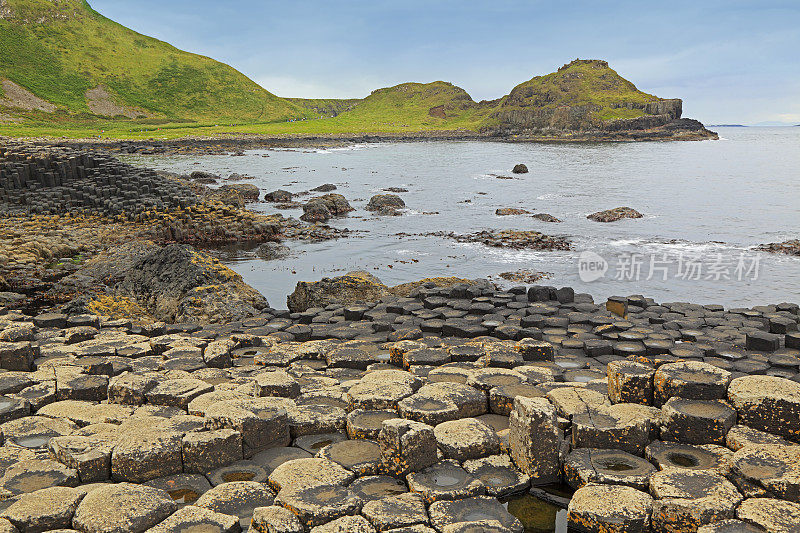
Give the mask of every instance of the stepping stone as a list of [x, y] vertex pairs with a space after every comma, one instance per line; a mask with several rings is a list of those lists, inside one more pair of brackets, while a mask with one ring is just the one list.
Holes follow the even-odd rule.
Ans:
[[428, 515], [424, 501], [420, 495], [415, 493], [405, 493], [370, 501], [364, 504], [361, 512], [378, 531], [384, 531], [397, 528], [401, 528], [428, 523]]
[[462, 466], [466, 471], [485, 485], [487, 494], [497, 498], [501, 498], [527, 490], [530, 485], [530, 477], [518, 470], [508, 455], [492, 455], [487, 457], [464, 461]]
[[310, 458], [314, 455], [297, 447], [277, 447], [265, 450], [254, 455], [250, 460], [254, 463], [260, 465], [269, 475], [277, 467], [286, 462], [295, 459]]
[[375, 528], [371, 525], [367, 519], [362, 516], [346, 516], [327, 523], [323, 525], [312, 528], [309, 533], [375, 533]]
[[340, 408], [323, 405], [298, 405], [287, 410], [289, 431], [292, 438], [296, 438], [300, 436], [324, 433], [334, 433], [338, 432], [343, 433], [346, 429], [346, 411]]
[[553, 361], [554, 357], [554, 349], [552, 344], [544, 341], [528, 338], [520, 340], [517, 344], [517, 350], [522, 354], [524, 361]]
[[765, 530], [758, 526], [753, 524], [734, 519], [730, 519], [699, 527], [696, 533], [765, 533]]
[[390, 496], [394, 496], [408, 492], [408, 489], [405, 483], [393, 477], [384, 475], [368, 476], [358, 478], [347, 487], [365, 502], [382, 499]]
[[489, 404], [491, 412], [500, 415], [509, 416], [513, 409], [514, 399], [518, 396], [533, 398], [538, 397], [542, 398], [546, 397], [547, 392], [544, 388], [528, 383], [521, 383], [519, 384], [505, 385], [492, 388], [489, 392]]
[[30, 415], [31, 411], [31, 405], [29, 401], [20, 397], [0, 396], [0, 424]]
[[731, 473], [766, 490], [768, 495], [795, 502], [800, 504], [800, 446], [787, 446], [771, 444], [747, 446], [734, 453], [731, 462]]
[[123, 436], [117, 441], [111, 456], [111, 476], [113, 480], [140, 483], [153, 479], [182, 472], [182, 440], [180, 435], [176, 433], [167, 433], [155, 430], [134, 431]]
[[777, 444], [788, 445], [789, 443], [781, 437], [741, 425], [736, 425], [726, 434], [726, 446], [735, 452], [746, 446], [756, 444]]
[[699, 446], [668, 442], [654, 441], [645, 448], [645, 458], [662, 470], [673, 468], [714, 472], [726, 476], [730, 470], [730, 463], [733, 453], [725, 447], [713, 445], [703, 445]]
[[527, 381], [525, 376], [513, 370], [502, 368], [485, 368], [472, 371], [466, 383], [466, 384], [477, 389], [482, 390], [487, 392], [495, 387], [509, 385], [518, 385]]
[[636, 455], [642, 455], [646, 446], [650, 441], [650, 419], [643, 417], [637, 417], [623, 416], [607, 408], [602, 408], [583, 414], [576, 414], [572, 419], [572, 448], [587, 448], [618, 449]]
[[485, 423], [473, 418], [465, 418], [457, 420], [441, 423], [434, 428], [434, 433], [439, 447], [447, 458], [454, 459], [460, 462], [496, 454], [500, 452], [500, 441], [495, 431]]
[[740, 504], [736, 512], [737, 518], [759, 526], [769, 533], [796, 533], [800, 511], [800, 505], [782, 500], [766, 498], [749, 498]]
[[653, 379], [656, 368], [632, 361], [612, 361], [607, 365], [608, 387], [608, 395], [611, 403], [633, 403], [645, 405], [653, 405]]
[[268, 479], [268, 473], [262, 466], [252, 461], [242, 460], [215, 470], [206, 474], [207, 478], [213, 486], [218, 486], [225, 483], [244, 481], [250, 481], [262, 483], [266, 483]]
[[596, 483], [629, 486], [638, 490], [647, 491], [649, 484], [649, 478], [657, 470], [651, 463], [644, 459], [619, 450], [610, 450], [586, 448], [573, 450], [564, 462], [564, 476], [567, 483], [576, 489], [580, 488], [590, 483]]
[[21, 532], [45, 531], [70, 528], [73, 516], [80, 502], [86, 493], [83, 489], [64, 487], [52, 487], [35, 491], [21, 496], [1, 513], [0, 517], [7, 519]]
[[761, 331], [755, 331], [746, 333], [746, 349], [750, 350], [768, 352], [773, 352], [779, 349], [781, 337], [778, 334]]
[[17, 419], [4, 423], [0, 428], [8, 444], [14, 444], [23, 448], [32, 449], [43, 449], [47, 447], [49, 440], [53, 437], [69, 434], [77, 430], [78, 426], [70, 420], [57, 418], [51, 418], [35, 415]]
[[420, 494], [427, 503], [443, 500], [456, 500], [485, 494], [485, 487], [482, 482], [475, 478], [463, 469], [458, 462], [450, 460], [444, 460], [422, 470], [409, 473], [406, 477], [406, 481], [411, 491]]
[[570, 527], [580, 531], [591, 532], [602, 531], [624, 533], [648, 533], [650, 529], [650, 523], [653, 506], [653, 498], [646, 493], [627, 486], [609, 485], [597, 485], [591, 484], [577, 490], [571, 498], [568, 508], [568, 522]]
[[294, 378], [284, 371], [280, 370], [263, 372], [256, 375], [254, 385], [255, 396], [260, 397], [277, 397], [296, 398], [300, 393], [300, 385]]
[[276, 504], [284, 507], [296, 515], [304, 526], [308, 528], [321, 525], [344, 516], [358, 514], [363, 504], [362, 500], [348, 489], [338, 484], [332, 484], [311, 486], [300, 484], [293, 484], [281, 489], [275, 500]]
[[204, 473], [226, 465], [242, 459], [242, 435], [237, 431], [228, 428], [212, 431], [190, 432], [182, 437], [182, 451], [183, 471], [189, 473]]
[[525, 474], [529, 475], [533, 484], [545, 484], [557, 481], [560, 475], [560, 466], [559, 461], [563, 439], [563, 433], [558, 424], [555, 407], [544, 398], [530, 398], [518, 397], [515, 401], [515, 406], [509, 418], [509, 445], [514, 462]]
[[238, 517], [242, 529], [246, 531], [250, 524], [255, 508], [273, 505], [275, 495], [262, 483], [250, 481], [222, 483], [209, 489], [196, 500], [193, 505], [219, 513]]
[[370, 381], [362, 381], [352, 387], [348, 391], [349, 409], [353, 410], [357, 409], [362, 410], [393, 410], [397, 409], [398, 403], [402, 400], [414, 394], [414, 389], [410, 384], [406, 383], [389, 381], [389, 382], [368, 380]]
[[736, 487], [721, 475], [706, 471], [675, 469], [669, 469], [654, 473], [650, 480], [650, 491], [654, 498], [652, 521], [653, 528], [660, 531], [692, 531], [703, 525], [735, 517], [735, 511], [742, 498]]
[[419, 422], [398, 418], [384, 421], [378, 439], [383, 465], [387, 472], [398, 477], [404, 476], [410, 472], [421, 470], [434, 464], [438, 459], [437, 443], [433, 427]]
[[707, 363], [695, 361], [662, 364], [656, 371], [654, 375], [654, 402], [657, 407], [662, 406], [673, 396], [698, 400], [726, 399], [728, 385], [731, 380], [731, 373]]
[[328, 445], [323, 448], [318, 452], [317, 457], [330, 460], [335, 462], [359, 476], [372, 475], [377, 475], [381, 462], [381, 450], [379, 446], [375, 441], [363, 440], [346, 440]]
[[[470, 526], [481, 527], [483, 532], [487, 530], [481, 526], [486, 525], [498, 526], [511, 533], [523, 533], [523, 527], [520, 521], [512, 515], [508, 511], [496, 498], [479, 496], [451, 501], [438, 501], [432, 504], [429, 509], [431, 524], [440, 531], [469, 531]], [[452, 529], [456, 524], [459, 529]]]
[[691, 400], [672, 396], [662, 408], [662, 427], [661, 436], [663, 440], [675, 441], [688, 444], [714, 444], [725, 445], [725, 439], [728, 432], [736, 422], [737, 412], [723, 401], [715, 401]]
[[213, 386], [203, 381], [195, 379], [172, 379], [160, 382], [150, 390], [145, 393], [145, 397], [149, 403], [157, 405], [175, 406], [187, 411], [189, 402], [202, 394], [213, 391]]
[[595, 409], [609, 405], [608, 399], [604, 394], [584, 388], [565, 386], [560, 386], [547, 393], [547, 398], [551, 401], [558, 411], [558, 415], [569, 420], [576, 414], [585, 414]]
[[280, 398], [251, 398], [247, 399], [233, 399], [216, 402], [206, 409], [206, 419], [208, 423], [209, 429], [233, 429], [241, 434], [243, 446], [243, 456], [249, 457], [264, 449], [275, 446], [286, 446], [290, 443], [289, 428], [289, 421], [286, 406], [291, 404], [291, 400]]
[[208, 490], [212, 488], [206, 477], [198, 474], [178, 474], [156, 479], [143, 483], [146, 485], [166, 491], [175, 502], [181, 507], [187, 504], [192, 504], [203, 494]]
[[287, 509], [279, 506], [268, 506], [257, 508], [254, 511], [250, 529], [257, 531], [259, 533], [304, 533], [303, 525], [297, 516]]
[[376, 440], [381, 429], [383, 421], [397, 417], [397, 412], [393, 410], [370, 410], [356, 409], [347, 414], [347, 433], [350, 439], [367, 439]]
[[107, 393], [109, 402], [130, 405], [143, 405], [147, 400], [146, 395], [158, 384], [157, 380], [152, 377], [130, 372], [126, 372], [109, 380]]
[[238, 533], [240, 530], [238, 517], [220, 513], [199, 507], [190, 505], [182, 508], [157, 525], [148, 530], [148, 533], [182, 533], [197, 530], [209, 533]]
[[733, 380], [728, 390], [728, 398], [732, 406], [737, 410], [739, 423], [755, 429], [768, 432], [795, 441], [800, 441], [800, 383], [782, 378], [767, 376], [743, 376]]
[[0, 487], [13, 495], [28, 493], [47, 488], [59, 486], [74, 487], [78, 485], [79, 481], [77, 471], [54, 461], [29, 459], [31, 460], [21, 460], [8, 467], [0, 480]]
[[76, 470], [80, 479], [81, 483], [89, 483], [105, 481], [110, 479], [111, 469], [111, 457], [114, 444], [105, 438], [73, 435], [53, 437], [49, 442], [48, 447], [51, 456], [66, 466]]
[[276, 491], [280, 491], [286, 488], [315, 486], [320, 485], [347, 485], [355, 478], [354, 474], [336, 463], [327, 459], [317, 458], [291, 460], [277, 467], [269, 476], [269, 486]]
[[305, 435], [299, 437], [294, 440], [293, 446], [314, 455], [327, 446], [347, 440], [347, 436], [342, 433], [321, 433], [323, 434]]
[[165, 491], [155, 488], [127, 483], [119, 483], [105, 486], [89, 492], [82, 500], [75, 513], [72, 526], [85, 533], [141, 533], [161, 522], [176, 510], [176, 504]]

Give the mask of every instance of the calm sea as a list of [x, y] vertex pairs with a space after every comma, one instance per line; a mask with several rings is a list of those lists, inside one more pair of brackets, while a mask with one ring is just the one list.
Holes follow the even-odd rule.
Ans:
[[[215, 156], [125, 157], [133, 163], [176, 172], [204, 170], [225, 176], [235, 172], [256, 177], [250, 181], [266, 192], [280, 188], [299, 193], [325, 183], [334, 183], [355, 209], [348, 217], [332, 221], [331, 225], [358, 231], [350, 238], [312, 244], [288, 242], [293, 254], [285, 260], [265, 261], [243, 249], [218, 251], [224, 261], [267, 297], [272, 305], [281, 308], [298, 280], [309, 281], [353, 270], [368, 270], [389, 285], [434, 276], [486, 277], [519, 270], [548, 273], [547, 285], [568, 286], [596, 296], [643, 294], [661, 302], [678, 301], [724, 304], [727, 308], [800, 300], [800, 258], [755, 252], [754, 245], [800, 237], [800, 127], [790, 128], [718, 128], [720, 141], [571, 145], [453, 142], [377, 143], [337, 149], [281, 149], [248, 151], [241, 157]], [[570, 237], [574, 251], [546, 252], [490, 248], [480, 244], [463, 244], [422, 234], [439, 231], [465, 233], [488, 229], [533, 230]], [[399, 217], [376, 217], [363, 209], [370, 197], [389, 187], [400, 187], [409, 211]], [[625, 205], [642, 212], [645, 218], [603, 224], [586, 220], [587, 213]], [[536, 213], [549, 213], [564, 222], [546, 223], [527, 216], [495, 216], [496, 208], [517, 207]], [[525, 163], [531, 172], [521, 176], [509, 172], [516, 163]], [[277, 212], [271, 204], [257, 203], [250, 208], [268, 213]], [[300, 217], [301, 209], [281, 211], [284, 215]]]

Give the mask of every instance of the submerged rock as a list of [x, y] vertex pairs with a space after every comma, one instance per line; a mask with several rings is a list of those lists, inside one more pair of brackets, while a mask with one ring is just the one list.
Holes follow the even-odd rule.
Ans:
[[597, 212], [587, 216], [588, 219], [598, 222], [612, 222], [620, 220], [624, 218], [641, 218], [644, 216], [637, 211], [629, 207], [619, 207], [611, 209]]
[[781, 253], [791, 255], [800, 256], [800, 239], [793, 239], [778, 243], [771, 243], [763, 244], [757, 247], [758, 250], [774, 253]]

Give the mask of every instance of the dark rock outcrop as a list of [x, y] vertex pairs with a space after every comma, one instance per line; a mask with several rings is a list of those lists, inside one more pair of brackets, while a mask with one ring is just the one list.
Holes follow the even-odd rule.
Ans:
[[347, 305], [361, 301], [376, 301], [389, 294], [389, 289], [377, 278], [366, 272], [355, 271], [335, 278], [324, 278], [317, 282], [298, 282], [294, 292], [287, 297], [287, 306], [291, 312], [302, 312], [313, 307], [325, 307], [330, 304]]
[[512, 172], [516, 174], [519, 174], [528, 173], [529, 171], [526, 165], [524, 164], [518, 164], [513, 167]]
[[305, 221], [314, 223], [319, 222], [324, 222], [333, 217], [342, 216], [354, 210], [343, 195], [337, 194], [328, 194], [310, 199], [303, 207], [304, 213], [300, 218]]
[[393, 194], [373, 195], [366, 207], [367, 210], [375, 212], [378, 214], [383, 215], [395, 216], [400, 214], [399, 209], [405, 208], [405, 202], [398, 196]]
[[586, 216], [589, 219], [598, 222], [612, 222], [620, 220], [624, 218], [641, 218], [644, 216], [637, 211], [629, 207], [619, 207], [594, 213]]
[[98, 314], [116, 315], [126, 307], [165, 322], [219, 322], [244, 319], [258, 314], [269, 305], [262, 295], [244, 282], [240, 276], [209, 256], [194, 250], [191, 246], [174, 244], [163, 247], [139, 241], [112, 248], [89, 261], [84, 268], [60, 281], [54, 291], [81, 293], [81, 300], [87, 309]]

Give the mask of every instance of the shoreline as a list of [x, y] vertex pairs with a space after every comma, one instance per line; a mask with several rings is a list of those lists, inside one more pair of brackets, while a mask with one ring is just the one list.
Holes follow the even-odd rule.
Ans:
[[28, 142], [85, 148], [121, 150], [125, 148], [151, 148], [155, 146], [167, 150], [196, 149], [219, 150], [229, 149], [234, 150], [276, 147], [326, 147], [368, 143], [445, 141], [476, 141], [517, 143], [568, 144], [689, 141], [718, 140], [718, 134], [709, 130], [668, 132], [662, 129], [611, 132], [601, 131], [579, 132], [554, 132], [543, 134], [519, 134], [503, 135], [458, 131], [423, 131], [411, 133], [340, 133], [308, 135], [304, 134], [293, 134], [273, 135], [237, 133], [202, 136], [188, 136], [176, 139], [143, 139], [36, 137], [0, 137], [0, 141]]

